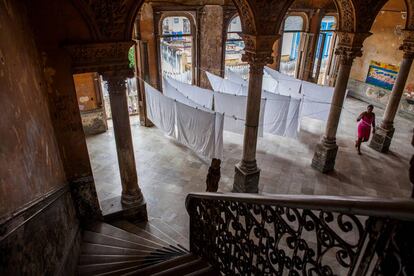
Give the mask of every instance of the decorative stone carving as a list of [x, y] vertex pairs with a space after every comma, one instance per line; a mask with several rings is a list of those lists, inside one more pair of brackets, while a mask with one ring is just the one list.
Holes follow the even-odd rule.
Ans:
[[261, 71], [263, 70], [263, 66], [272, 62], [273, 57], [272, 56], [272, 51], [273, 45], [276, 40], [281, 35], [258, 36], [242, 34], [242, 37], [245, 43], [245, 52], [242, 57], [242, 60], [249, 63], [252, 66], [250, 70], [252, 70], [257, 65], [262, 66]]
[[79, 10], [90, 27], [90, 29], [94, 38], [99, 41], [112, 41], [132, 38], [132, 33], [133, 23], [137, 13], [143, 2], [143, 0], [71, 0]]
[[73, 69], [76, 73], [87, 72], [98, 72], [122, 70], [130, 70], [129, 65], [128, 54], [129, 48], [133, 45], [134, 41], [123, 41], [125, 42], [107, 43], [81, 44], [77, 45], [69, 45], [65, 47], [71, 56]]
[[407, 30], [403, 30], [404, 39], [402, 45], [398, 48], [404, 52], [404, 58], [409, 59], [414, 59], [414, 30], [409, 30], [405, 29]]
[[338, 32], [339, 40], [338, 45], [334, 53], [339, 56], [339, 63], [345, 65], [352, 65], [353, 60], [357, 57], [362, 57], [362, 49], [364, 40], [372, 34], [370, 33], [366, 33], [344, 32]]

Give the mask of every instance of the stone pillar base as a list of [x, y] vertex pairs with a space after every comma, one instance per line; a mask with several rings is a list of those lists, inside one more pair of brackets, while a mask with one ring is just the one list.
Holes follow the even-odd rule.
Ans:
[[252, 171], [248, 171], [248, 172], [244, 169], [238, 164], [235, 167], [235, 172], [233, 188], [232, 192], [239, 193], [258, 193], [258, 188], [260, 173], [260, 169], [258, 168]]
[[120, 219], [130, 219], [136, 221], [148, 221], [146, 203], [144, 200], [139, 204], [133, 205], [126, 205], [121, 203], [121, 197], [118, 196], [101, 202], [101, 206], [103, 215], [105, 221], [110, 221]]
[[333, 144], [328, 146], [326, 145], [322, 142], [322, 143], [317, 144], [314, 156], [312, 160], [312, 167], [317, 170], [323, 173], [327, 173], [334, 170], [336, 155], [337, 155], [338, 147], [336, 144]]
[[386, 153], [390, 150], [389, 149], [395, 129], [396, 128], [385, 129], [380, 127], [376, 127], [376, 132], [373, 136], [370, 142], [369, 147], [379, 152]]

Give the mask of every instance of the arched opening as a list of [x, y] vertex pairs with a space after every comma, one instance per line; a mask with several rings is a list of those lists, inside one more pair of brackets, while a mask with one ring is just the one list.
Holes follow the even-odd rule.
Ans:
[[303, 50], [302, 39], [301, 39], [305, 26], [304, 17], [297, 15], [289, 16], [285, 19], [282, 38], [280, 66], [280, 71], [281, 73], [295, 77], [297, 77], [298, 72], [301, 65], [301, 53]]
[[161, 19], [160, 26], [159, 49], [160, 53], [159, 58], [160, 62], [161, 74], [170, 76], [182, 82], [191, 83], [193, 82], [194, 68], [194, 61], [193, 38], [191, 22], [187, 16], [180, 16], [167, 16]]
[[325, 85], [328, 83], [328, 77], [333, 67], [332, 61], [334, 56], [334, 51], [337, 37], [334, 33], [336, 29], [337, 23], [336, 17], [332, 15], [327, 15], [322, 18], [320, 27], [320, 31], [318, 39], [315, 58], [314, 63], [313, 73], [312, 77], [318, 84]]
[[244, 42], [241, 37], [240, 34], [242, 31], [240, 18], [237, 14], [230, 22], [228, 26], [227, 31], [225, 46], [225, 73], [229, 70], [236, 72], [241, 75], [245, 79], [247, 79], [249, 71], [249, 65], [245, 62], [242, 61], [242, 54], [244, 50]]

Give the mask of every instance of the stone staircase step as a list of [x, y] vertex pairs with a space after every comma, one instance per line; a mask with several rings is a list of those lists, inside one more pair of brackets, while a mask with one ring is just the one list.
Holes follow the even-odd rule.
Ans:
[[79, 265], [94, 264], [105, 263], [118, 262], [127, 261], [131, 261], [142, 260], [148, 258], [148, 255], [110, 255], [90, 254], [81, 254], [80, 257]]
[[97, 244], [112, 246], [126, 248], [141, 250], [148, 251], [152, 251], [157, 249], [160, 247], [147, 246], [140, 244], [136, 242], [119, 238], [95, 232], [88, 231], [84, 231], [83, 234], [83, 240], [86, 242]]
[[166, 276], [181, 275], [185, 275], [191, 273], [209, 266], [209, 264], [200, 258], [197, 258], [197, 259], [190, 262], [187, 262], [177, 266], [162, 271], [158, 273], [152, 274], [154, 276]]
[[187, 276], [219, 276], [221, 275], [219, 271], [213, 267], [212, 266], [208, 266], [208, 267], [201, 269], [191, 273], [184, 275]]
[[166, 247], [170, 245], [176, 245], [177, 243], [173, 240], [170, 239], [158, 230], [158, 231], [153, 227], [146, 227], [142, 225], [138, 226], [128, 221], [122, 220], [124, 221], [117, 221], [112, 223], [113, 225], [133, 234], [144, 238], [155, 242], [162, 245], [162, 246]]
[[169, 237], [178, 244], [182, 246], [187, 250], [189, 249], [189, 241], [188, 237], [183, 236], [183, 235], [174, 229], [166, 223], [164, 223], [161, 219], [155, 218], [149, 219], [149, 223], [152, 227], [153, 226], [163, 233], [163, 234], [168, 236]]
[[[159, 248], [170, 245], [167, 243], [162, 243], [146, 238], [144, 235], [140, 236], [127, 231], [120, 228], [106, 223], [99, 222], [86, 226], [86, 230], [110, 236], [121, 239], [126, 240], [140, 244], [144, 246]], [[147, 237], [152, 238], [151, 236], [147, 235]]]
[[78, 269], [79, 275], [95, 275], [101, 273], [105, 273], [122, 269], [134, 267], [139, 267], [144, 264], [142, 260], [138, 261], [129, 261], [110, 263], [92, 264], [86, 265], [82, 265], [78, 266]]
[[125, 274], [125, 276], [130, 276], [134, 275], [141, 276], [153, 275], [155, 273], [161, 272], [167, 269], [173, 268], [173, 267], [196, 260], [198, 257], [190, 253], [185, 255], [168, 260], [161, 263], [149, 266], [145, 268], [141, 269]]
[[85, 255], [85, 254], [104, 255], [151, 255], [149, 254], [153, 251], [146, 251], [127, 248], [118, 247], [105, 245], [96, 244], [85, 242], [83, 242], [81, 248], [81, 253]]

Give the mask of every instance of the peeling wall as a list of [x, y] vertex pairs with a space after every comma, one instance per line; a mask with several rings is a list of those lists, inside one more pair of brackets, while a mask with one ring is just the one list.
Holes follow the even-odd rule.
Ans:
[[[0, 0], [0, 178], [0, 275], [75, 275], [73, 261], [65, 261], [71, 258], [76, 258], [80, 243], [79, 225], [66, 177], [49, 110], [47, 82], [43, 71], [42, 58], [35, 43], [31, 25], [28, 21], [28, 9], [23, 5], [24, 1]], [[56, 72], [52, 68], [45, 73], [52, 77]]]
[[82, 121], [82, 124], [85, 135], [93, 135], [105, 132], [108, 129], [105, 111], [105, 108], [103, 104], [102, 94], [100, 88], [99, 89], [100, 84], [99, 75], [96, 73], [85, 73], [81, 74], [75, 74], [73, 77], [76, 91], [77, 99]]
[[30, 28], [24, 17], [24, 7], [11, 0], [9, 1], [0, 1], [0, 88], [0, 108], [1, 112], [0, 123], [0, 218], [6, 217], [20, 208], [50, 191], [66, 183], [65, 175], [50, 118], [44, 79], [41, 70], [41, 60], [37, 51]]
[[200, 20], [200, 66], [201, 70], [200, 75], [200, 86], [204, 88], [211, 88], [207, 77], [204, 71], [208, 71], [217, 75], [221, 75], [222, 61], [222, 47], [223, 39], [222, 35], [223, 25], [223, 8], [218, 5], [207, 5], [203, 7], [201, 19]]

